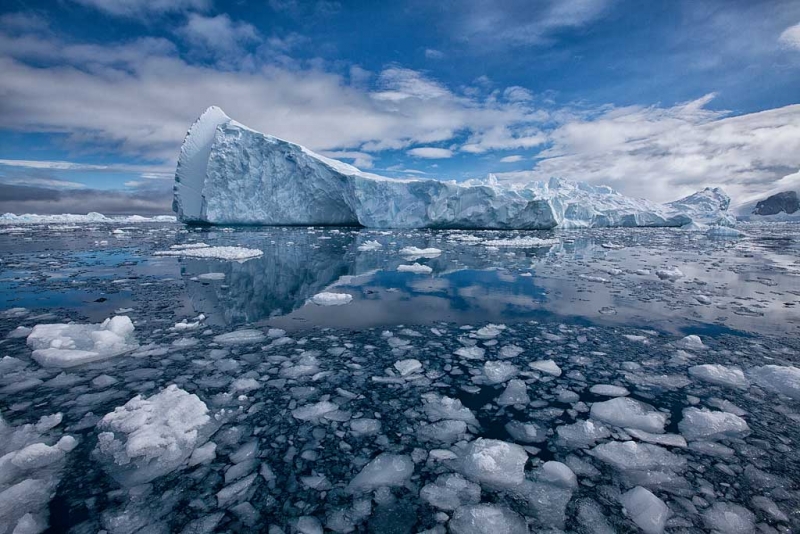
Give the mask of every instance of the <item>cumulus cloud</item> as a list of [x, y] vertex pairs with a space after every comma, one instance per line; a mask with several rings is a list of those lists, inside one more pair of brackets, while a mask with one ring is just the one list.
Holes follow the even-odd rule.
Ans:
[[698, 100], [668, 108], [654, 107], [609, 108], [594, 116], [567, 121], [549, 135], [551, 146], [539, 154], [540, 160], [532, 171], [502, 174], [501, 178], [509, 180], [545, 180], [553, 176], [610, 185], [625, 193], [658, 201], [672, 200], [707, 186], [721, 186], [740, 203], [762, 194], [783, 177], [795, 173], [800, 167], [800, 104], [737, 116], [730, 116], [724, 112], [708, 110], [706, 106], [715, 95], [708, 95]]
[[357, 83], [351, 83], [350, 77], [330, 72], [318, 65], [258, 63], [247, 69], [226, 70], [202, 63], [191, 63], [179, 56], [173, 44], [163, 38], [147, 38], [103, 46], [65, 42], [48, 34], [18, 36], [0, 31], [0, 95], [0, 127], [12, 130], [63, 133], [73, 145], [104, 149], [163, 162], [173, 162], [188, 125], [209, 105], [220, 105], [228, 114], [258, 129], [318, 150], [355, 150], [366, 153], [453, 140], [460, 133], [471, 135], [506, 128], [511, 131], [544, 119], [530, 103], [458, 94], [423, 73], [391, 65], [377, 74], [369, 85], [367, 72], [359, 72]]
[[453, 154], [452, 150], [443, 148], [429, 147], [418, 147], [408, 150], [407, 152], [410, 156], [419, 158], [430, 159], [442, 159], [451, 158]]
[[161, 15], [169, 13], [177, 13], [192, 10], [204, 11], [212, 5], [212, 0], [72, 0], [76, 3], [99, 10], [110, 15], [122, 17], [142, 17], [150, 15]]
[[[254, 26], [246, 22], [234, 21], [226, 14], [209, 17], [194, 13], [190, 13], [185, 24], [178, 32], [189, 44], [218, 58], [235, 58], [244, 54], [247, 46], [260, 42], [262, 38]], [[286, 42], [280, 41], [279, 46], [286, 46]]]
[[782, 32], [779, 38], [780, 42], [787, 46], [800, 50], [800, 23], [795, 25], [788, 28]]

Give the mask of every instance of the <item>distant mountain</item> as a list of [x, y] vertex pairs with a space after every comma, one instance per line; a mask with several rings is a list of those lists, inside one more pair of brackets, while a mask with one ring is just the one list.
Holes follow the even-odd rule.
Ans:
[[800, 220], [800, 198], [797, 191], [784, 191], [772, 195], [764, 199], [749, 203], [740, 207], [738, 217], [743, 220]]

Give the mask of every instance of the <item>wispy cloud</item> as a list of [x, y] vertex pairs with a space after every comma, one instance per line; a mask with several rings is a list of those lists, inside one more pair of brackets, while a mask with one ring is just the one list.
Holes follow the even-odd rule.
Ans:
[[779, 38], [780, 42], [787, 46], [800, 50], [800, 23], [795, 25], [788, 28], [782, 32]]
[[419, 147], [408, 150], [407, 153], [412, 157], [428, 159], [442, 159], [451, 158], [453, 155], [453, 151], [445, 148], [427, 147]]
[[110, 15], [122, 17], [144, 17], [150, 15], [161, 15], [169, 13], [175, 13], [193, 10], [204, 11], [212, 5], [212, 0], [71, 0], [79, 4], [96, 9]]

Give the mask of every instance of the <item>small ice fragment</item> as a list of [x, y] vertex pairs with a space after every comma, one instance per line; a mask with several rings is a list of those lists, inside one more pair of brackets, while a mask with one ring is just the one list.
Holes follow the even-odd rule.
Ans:
[[524, 480], [524, 469], [529, 457], [524, 449], [518, 445], [498, 440], [478, 438], [470, 443], [464, 451], [461, 460], [460, 471], [467, 477], [479, 483], [495, 489], [509, 489], [520, 485]]
[[591, 417], [615, 426], [635, 428], [653, 433], [663, 433], [667, 418], [665, 414], [657, 411], [651, 406], [628, 397], [617, 397], [607, 401], [594, 403], [591, 408]]
[[558, 365], [552, 360], [540, 360], [529, 363], [529, 366], [534, 369], [554, 376], [560, 376], [562, 373], [562, 371]]
[[611, 397], [617, 397], [626, 396], [630, 394], [629, 390], [627, 388], [619, 386], [604, 384], [599, 384], [591, 387], [590, 392], [596, 395], [606, 396]]
[[397, 272], [406, 272], [418, 274], [428, 274], [432, 273], [433, 269], [426, 265], [422, 265], [418, 263], [414, 263], [410, 265], [401, 265], [397, 267]]
[[394, 366], [400, 374], [400, 375], [404, 377], [422, 370], [422, 364], [419, 360], [413, 359], [406, 359], [404, 360], [400, 360], [394, 363]]
[[713, 384], [736, 388], [746, 388], [750, 385], [741, 368], [734, 366], [727, 366], [719, 364], [706, 364], [690, 367], [688, 370], [690, 376]]
[[683, 410], [683, 418], [678, 425], [681, 434], [688, 440], [717, 441], [715, 440], [743, 437], [749, 434], [750, 430], [746, 421], [738, 416], [730, 413], [690, 407]]

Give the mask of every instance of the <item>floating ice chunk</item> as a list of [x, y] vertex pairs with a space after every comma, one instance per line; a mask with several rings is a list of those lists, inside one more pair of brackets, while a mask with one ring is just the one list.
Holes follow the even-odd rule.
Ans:
[[454, 420], [463, 421], [469, 425], [475, 426], [479, 426], [476, 418], [472, 411], [463, 405], [460, 400], [444, 396], [440, 396], [431, 393], [423, 396], [424, 406], [424, 411], [430, 421], [435, 422], [441, 420]]
[[599, 384], [591, 387], [590, 392], [596, 395], [606, 396], [611, 397], [617, 397], [626, 396], [630, 394], [629, 390], [627, 388], [619, 386], [603, 384]]
[[462, 358], [469, 360], [480, 360], [484, 359], [485, 349], [475, 346], [470, 347], [462, 347], [454, 351], [454, 354]]
[[618, 397], [607, 401], [594, 403], [591, 408], [591, 417], [612, 425], [620, 427], [630, 427], [654, 433], [663, 433], [667, 418], [665, 414], [657, 411], [651, 406], [628, 397]]
[[133, 335], [134, 325], [127, 316], [117, 316], [105, 320], [102, 324], [85, 325], [75, 324], [41, 324], [34, 327], [27, 339], [27, 345], [33, 349], [32, 358], [44, 367], [66, 368], [114, 357], [136, 349], [138, 345]]
[[506, 345], [501, 348], [498, 353], [498, 358], [505, 359], [509, 359], [514, 358], [518, 356], [524, 352], [524, 349], [516, 345]]
[[690, 407], [683, 410], [683, 417], [678, 426], [681, 433], [688, 441], [697, 440], [712, 441], [746, 436], [750, 430], [747, 422], [738, 416], [730, 413]]
[[582, 528], [582, 532], [589, 534], [616, 534], [617, 531], [610, 525], [599, 504], [595, 501], [591, 499], [581, 499], [578, 504], [578, 509], [577, 518], [578, 522]]
[[676, 267], [668, 269], [660, 269], [656, 270], [656, 274], [659, 279], [663, 280], [674, 281], [685, 276], [683, 272]]
[[103, 418], [97, 425], [100, 432], [95, 453], [104, 463], [109, 474], [124, 486], [128, 487], [149, 482], [161, 476], [184, 466], [196, 447], [206, 442], [212, 430], [207, 406], [195, 394], [190, 394], [173, 384], [162, 391], [148, 398], [138, 395]]
[[732, 239], [744, 237], [746, 236], [746, 234], [734, 228], [723, 226], [713, 226], [706, 232], [706, 236], [713, 239]]
[[448, 524], [449, 531], [453, 534], [528, 534], [529, 530], [525, 520], [507, 507], [491, 504], [478, 504], [459, 507]]
[[504, 426], [504, 428], [515, 441], [522, 443], [537, 443], [545, 441], [547, 438], [546, 431], [534, 423], [525, 423], [518, 421], [511, 421]]
[[757, 384], [765, 388], [770, 391], [782, 394], [796, 400], [800, 400], [800, 368], [792, 366], [767, 365], [751, 369], [749, 373]]
[[562, 371], [558, 365], [552, 360], [540, 360], [529, 363], [529, 366], [534, 369], [545, 373], [554, 376], [560, 376], [562, 373]]
[[625, 513], [630, 517], [633, 522], [647, 534], [662, 534], [665, 528], [666, 522], [670, 515], [670, 510], [664, 502], [648, 490], [640, 486], [638, 486], [621, 495], [620, 501], [625, 509]]
[[501, 324], [487, 324], [487, 325], [479, 329], [470, 335], [474, 338], [487, 340], [497, 338], [506, 328], [506, 326]]
[[452, 511], [464, 505], [478, 504], [480, 502], [481, 490], [479, 485], [469, 481], [457, 474], [445, 474], [439, 476], [434, 483], [428, 484], [423, 487], [420, 492], [420, 498], [435, 508], [447, 511]]
[[306, 405], [295, 409], [292, 412], [292, 416], [297, 419], [303, 421], [307, 421], [318, 420], [326, 414], [333, 412], [339, 409], [339, 406], [329, 401], [322, 401], [315, 404]]
[[703, 520], [707, 528], [711, 529], [716, 534], [752, 534], [755, 530], [755, 518], [754, 514], [744, 507], [732, 503], [720, 502], [716, 502], [708, 509], [703, 514]]
[[686, 448], [687, 444], [686, 440], [682, 435], [674, 434], [654, 434], [633, 428], [625, 428], [625, 430], [629, 435], [638, 440], [659, 445], [678, 447]]
[[38, 432], [45, 432], [57, 426], [62, 422], [63, 418], [63, 414], [61, 412], [46, 416], [42, 416], [38, 421], [35, 426], [35, 430]]
[[727, 366], [719, 364], [707, 364], [690, 367], [688, 370], [690, 376], [713, 384], [730, 387], [739, 388], [747, 388], [749, 383], [742, 370], [737, 366]]
[[208, 442], [206, 444], [196, 448], [189, 459], [188, 466], [191, 467], [200, 464], [209, 462], [216, 458], [216, 451], [217, 445], [213, 442]]
[[154, 253], [157, 256], [178, 256], [205, 259], [216, 259], [241, 262], [263, 256], [263, 251], [249, 248], [232, 246], [219, 246], [213, 247], [207, 246], [205, 247], [198, 247], [175, 249], [164, 251], [158, 251]]
[[353, 434], [359, 437], [373, 435], [377, 434], [380, 430], [381, 426], [381, 422], [377, 419], [365, 418], [358, 418], [360, 419], [355, 419], [350, 422], [350, 429]]
[[764, 496], [754, 496], [751, 500], [753, 507], [764, 512], [775, 521], [784, 522], [788, 523], [790, 518], [783, 512], [773, 500]]
[[602, 461], [607, 463], [620, 470], [682, 470], [686, 465], [686, 459], [656, 445], [631, 441], [624, 442], [614, 441], [598, 445], [589, 451], [591, 455]]
[[224, 280], [226, 276], [224, 272], [211, 272], [209, 273], [201, 273], [196, 277], [200, 280], [204, 280], [217, 281]]
[[496, 400], [497, 404], [504, 406], [528, 404], [530, 399], [527, 393], [527, 385], [521, 380], [511, 379], [502, 394]]
[[460, 469], [463, 475], [483, 485], [496, 489], [509, 489], [521, 484], [524, 479], [524, 469], [528, 459], [528, 455], [522, 447], [518, 445], [498, 440], [478, 438], [470, 443], [463, 452], [460, 464]]
[[590, 420], [586, 420], [567, 425], [563, 425], [556, 428], [559, 444], [568, 448], [581, 448], [594, 445], [598, 441], [610, 437], [611, 433], [609, 429], [603, 425]]
[[261, 343], [267, 338], [261, 330], [251, 329], [241, 329], [236, 331], [214, 336], [214, 342], [224, 345], [251, 344]]
[[357, 251], [367, 252], [380, 250], [382, 248], [382, 244], [377, 241], [373, 240], [368, 240], [357, 247]]
[[676, 342], [675, 345], [680, 348], [688, 350], [703, 350], [707, 348], [700, 337], [696, 335], [688, 335]]
[[353, 296], [346, 293], [341, 293], [324, 292], [314, 295], [310, 300], [311, 302], [320, 306], [336, 306], [348, 304], [353, 300]]
[[357, 493], [368, 492], [381, 487], [392, 487], [403, 486], [411, 477], [414, 471], [414, 463], [410, 456], [382, 453], [367, 464], [350, 482], [347, 487], [348, 493]]
[[410, 265], [400, 265], [396, 268], [398, 272], [406, 272], [418, 274], [428, 274], [432, 273], [433, 269], [431, 267], [417, 263], [414, 263]]
[[463, 439], [467, 431], [467, 427], [465, 421], [449, 420], [444, 420], [433, 423], [421, 425], [417, 432], [418, 440], [425, 442], [434, 442], [450, 444]]
[[576, 475], [568, 466], [563, 463], [555, 461], [548, 461], [543, 464], [539, 470], [537, 476], [537, 481], [544, 482], [566, 489], [577, 490], [578, 482]]
[[408, 246], [400, 250], [400, 255], [401, 255], [411, 260], [418, 258], [434, 258], [439, 256], [443, 252], [439, 249], [435, 248], [425, 248], [423, 249], [412, 246]]
[[231, 391], [236, 392], [246, 392], [260, 389], [262, 387], [258, 380], [251, 378], [240, 378], [233, 381], [231, 385]]
[[544, 239], [533, 237], [516, 237], [518, 238], [486, 240], [481, 243], [487, 247], [503, 247], [526, 248], [530, 248], [547, 247], [559, 244], [561, 240], [555, 239]]
[[501, 361], [489, 361], [484, 364], [483, 371], [485, 377], [488, 383], [493, 384], [500, 384], [505, 382], [517, 375], [519, 371], [517, 367], [509, 363]]
[[300, 516], [294, 524], [294, 530], [299, 534], [323, 534], [323, 527], [320, 521], [316, 518], [312, 516]]
[[400, 375], [404, 377], [418, 372], [422, 370], [422, 364], [419, 360], [413, 359], [407, 359], [403, 360], [400, 360], [394, 363], [394, 366], [400, 374]]
[[216, 494], [218, 506], [221, 508], [226, 508], [230, 505], [239, 502], [245, 498], [256, 479], [258, 475], [257, 473], [253, 473], [248, 476], [224, 487]]

